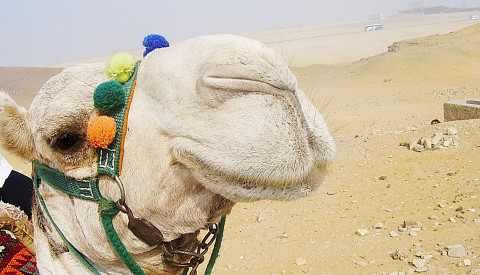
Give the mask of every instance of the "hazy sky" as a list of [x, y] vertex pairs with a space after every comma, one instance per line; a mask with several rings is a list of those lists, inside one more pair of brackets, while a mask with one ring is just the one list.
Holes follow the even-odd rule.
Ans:
[[[167, 1], [141, 0], [137, 1], [127, 0], [86, 0], [82, 1], [58, 0], [0, 0], [0, 65], [23, 66], [43, 66], [104, 53], [140, 48], [144, 36], [151, 33], [163, 34], [170, 42], [176, 42], [199, 35], [219, 33], [229, 33], [238, 34], [275, 28], [297, 26], [301, 24], [325, 24], [368, 20], [371, 14], [381, 13], [385, 16], [397, 14], [399, 10], [408, 9], [416, 0], [232, 0], [175, 0]], [[480, 0], [424, 0], [423, 6], [444, 5], [454, 7], [467, 7], [480, 6]]]

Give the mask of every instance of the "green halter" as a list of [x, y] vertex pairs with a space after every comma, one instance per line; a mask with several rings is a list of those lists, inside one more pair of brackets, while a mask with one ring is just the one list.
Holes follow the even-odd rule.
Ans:
[[[115, 215], [120, 211], [116, 203], [103, 197], [99, 191], [98, 182], [98, 175], [108, 175], [117, 181], [122, 189], [124, 189], [118, 177], [120, 175], [122, 156], [124, 131], [130, 102], [133, 95], [138, 66], [140, 62], [135, 65], [134, 71], [130, 79], [122, 85], [124, 96], [118, 107], [104, 110], [104, 113], [114, 118], [117, 127], [117, 131], [113, 142], [109, 144], [107, 148], [99, 148], [98, 153], [98, 174], [96, 177], [86, 178], [78, 180], [64, 175], [64, 174], [37, 161], [33, 161], [34, 175], [34, 185], [37, 196], [44, 210], [55, 228], [67, 246], [84, 265], [88, 269], [95, 274], [100, 274], [86, 258], [68, 241], [55, 223], [48, 210], [44, 200], [40, 193], [39, 188], [41, 182], [46, 183], [56, 189], [73, 196], [84, 199], [94, 201], [98, 203], [98, 212], [107, 237], [115, 251], [131, 272], [136, 275], [145, 274], [127, 250], [119, 238], [113, 226], [112, 220]], [[214, 249], [205, 274], [210, 274], [218, 254], [220, 248], [225, 220], [223, 216], [218, 226], [219, 233], [215, 243]], [[124, 199], [122, 190], [122, 204]], [[184, 273], [188, 272], [188, 266]]]

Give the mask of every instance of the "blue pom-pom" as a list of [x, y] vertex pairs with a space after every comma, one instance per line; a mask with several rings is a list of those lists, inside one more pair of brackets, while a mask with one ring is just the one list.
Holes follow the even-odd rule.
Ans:
[[110, 82], [105, 82], [101, 84], [95, 89], [94, 94], [94, 106], [98, 109], [104, 113], [107, 113], [124, 104], [125, 100], [125, 95], [123, 90], [123, 86], [117, 81], [108, 81]]
[[151, 34], [147, 36], [143, 39], [143, 44], [146, 48], [143, 54], [143, 58], [144, 57], [149, 53], [154, 50], [158, 48], [169, 47], [169, 43], [168, 42], [163, 36], [156, 34]]

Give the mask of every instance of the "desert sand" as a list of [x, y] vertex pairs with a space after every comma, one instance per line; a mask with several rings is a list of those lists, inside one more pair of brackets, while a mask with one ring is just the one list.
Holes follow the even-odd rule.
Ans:
[[[213, 274], [374, 274], [423, 271], [427, 274], [480, 274], [480, 120], [443, 122], [443, 103], [458, 98], [480, 98], [480, 23], [468, 20], [469, 13], [423, 16], [403, 16], [383, 20], [384, 31], [363, 32], [364, 22], [325, 26], [308, 26], [291, 29], [245, 34], [273, 47], [283, 55], [298, 78], [298, 83], [321, 111], [337, 140], [338, 152], [335, 162], [331, 165], [329, 178], [318, 194], [292, 202], [263, 201], [237, 204], [228, 218], [221, 252]], [[445, 133], [450, 128], [455, 128], [459, 139], [457, 145], [416, 152], [400, 145], [414, 138], [429, 137], [438, 132]], [[7, 89], [26, 106], [38, 87], [16, 88], [14, 81]], [[29, 164], [1, 150], [2, 154], [20, 171], [29, 174]], [[467, 252], [456, 259], [446, 247], [460, 244]], [[8, 74], [8, 67], [0, 70], [2, 86]], [[29, 77], [45, 77], [38, 68]], [[369, 232], [362, 236], [355, 233], [361, 228]], [[442, 123], [430, 125], [436, 118]], [[391, 257], [396, 251], [400, 259]]]

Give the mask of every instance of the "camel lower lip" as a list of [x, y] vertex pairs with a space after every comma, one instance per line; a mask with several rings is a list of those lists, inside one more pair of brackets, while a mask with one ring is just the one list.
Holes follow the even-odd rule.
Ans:
[[[223, 176], [212, 173], [201, 174], [203, 184], [208, 189], [225, 197], [230, 200], [238, 202], [243, 201], [251, 201], [264, 199], [277, 200], [294, 200], [299, 198], [308, 196], [316, 192], [323, 183], [326, 176], [326, 172], [323, 168], [312, 176], [298, 183], [286, 185], [287, 184], [258, 184], [251, 181], [228, 179]], [[228, 193], [224, 191], [228, 189]]]

